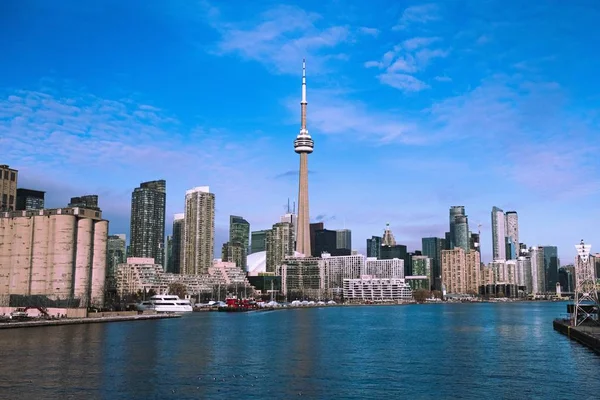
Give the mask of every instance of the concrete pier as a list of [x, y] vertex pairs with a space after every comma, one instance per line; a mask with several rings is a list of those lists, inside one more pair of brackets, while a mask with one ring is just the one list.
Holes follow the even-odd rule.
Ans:
[[91, 317], [85, 318], [70, 318], [51, 320], [33, 320], [29, 321], [7, 322], [0, 323], [0, 329], [26, 328], [33, 327], [55, 326], [66, 325], [88, 324], [95, 323], [117, 322], [151, 320], [171, 318], [178, 318], [182, 315], [174, 314], [140, 314], [138, 315], [112, 316]]
[[575, 327], [570, 325], [568, 320], [562, 320], [558, 319], [553, 321], [553, 329], [566, 336], [572, 340], [576, 341], [597, 353], [600, 354], [600, 326], [579, 326]]

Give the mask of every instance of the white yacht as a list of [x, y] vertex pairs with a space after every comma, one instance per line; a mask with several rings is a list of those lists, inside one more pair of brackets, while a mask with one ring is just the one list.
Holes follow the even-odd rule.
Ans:
[[175, 295], [156, 295], [147, 300], [138, 304], [138, 310], [153, 310], [159, 313], [179, 313], [192, 312], [193, 310], [192, 306], [189, 300], [185, 299], [181, 299]]

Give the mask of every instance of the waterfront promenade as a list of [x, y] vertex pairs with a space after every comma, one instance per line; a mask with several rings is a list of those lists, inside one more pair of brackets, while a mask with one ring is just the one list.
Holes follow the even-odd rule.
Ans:
[[174, 314], [137, 314], [133, 315], [121, 315], [79, 318], [67, 318], [61, 319], [39, 320], [17, 321], [6, 322], [0, 323], [0, 329], [6, 329], [25, 328], [38, 327], [55, 326], [88, 324], [113, 322], [136, 321], [141, 321], [171, 318], [178, 318], [182, 315]]

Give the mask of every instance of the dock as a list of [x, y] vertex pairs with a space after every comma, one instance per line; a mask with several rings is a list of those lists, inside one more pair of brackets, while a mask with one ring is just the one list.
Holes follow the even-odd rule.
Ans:
[[6, 322], [0, 323], [0, 329], [9, 329], [22, 328], [39, 327], [52, 326], [73, 325], [99, 323], [135, 321], [154, 320], [172, 318], [179, 318], [182, 316], [178, 314], [138, 314], [139, 315], [104, 316], [98, 317], [76, 318], [51, 319], [49, 320], [34, 320], [24, 321]]
[[600, 326], [593, 326], [581, 325], [576, 327], [570, 325], [569, 320], [559, 319], [553, 320], [553, 326], [554, 330], [587, 347], [600, 355]]

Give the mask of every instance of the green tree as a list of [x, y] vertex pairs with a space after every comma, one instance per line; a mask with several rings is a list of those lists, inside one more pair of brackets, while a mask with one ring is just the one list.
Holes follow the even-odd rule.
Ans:
[[172, 295], [176, 295], [181, 298], [184, 298], [187, 294], [187, 286], [181, 283], [176, 282], [172, 283], [168, 286], [168, 293]]
[[428, 290], [424, 289], [419, 289], [413, 292], [413, 297], [415, 300], [416, 301], [420, 303], [424, 302], [430, 295], [430, 293]]

